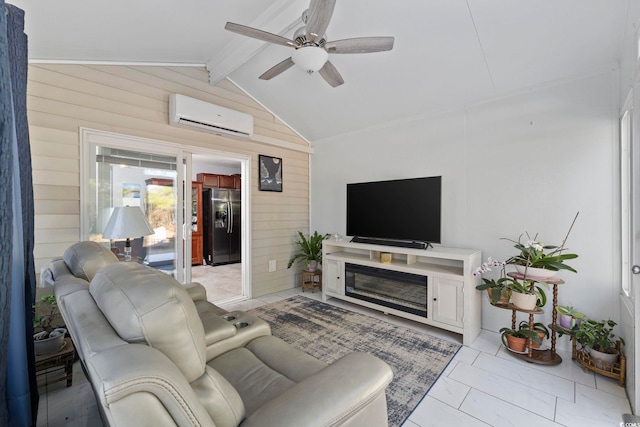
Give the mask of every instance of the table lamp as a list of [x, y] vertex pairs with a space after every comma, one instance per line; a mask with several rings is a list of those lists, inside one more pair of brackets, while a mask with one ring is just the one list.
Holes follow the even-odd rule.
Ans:
[[103, 233], [103, 238], [110, 239], [121, 239], [126, 238], [124, 261], [131, 261], [131, 244], [130, 239], [144, 236], [154, 234], [154, 232], [140, 208], [135, 206], [127, 206], [123, 207], [115, 207], [107, 225]]

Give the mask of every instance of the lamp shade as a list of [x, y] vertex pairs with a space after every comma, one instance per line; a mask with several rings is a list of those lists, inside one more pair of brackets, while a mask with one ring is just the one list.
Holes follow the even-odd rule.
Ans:
[[136, 207], [124, 206], [126, 207], [115, 207], [107, 225], [103, 233], [103, 238], [108, 239], [135, 238], [153, 234], [155, 234], [140, 208]]
[[314, 46], [308, 46], [299, 48], [293, 52], [291, 59], [294, 63], [305, 71], [310, 73], [319, 71], [324, 65], [328, 59], [328, 52], [322, 48]]

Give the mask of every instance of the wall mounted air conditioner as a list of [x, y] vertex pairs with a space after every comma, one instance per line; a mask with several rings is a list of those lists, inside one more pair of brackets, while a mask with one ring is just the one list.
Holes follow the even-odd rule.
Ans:
[[182, 95], [178, 94], [171, 94], [169, 100], [169, 121], [170, 125], [199, 130], [222, 135], [228, 135], [244, 139], [250, 138], [253, 133], [253, 116]]

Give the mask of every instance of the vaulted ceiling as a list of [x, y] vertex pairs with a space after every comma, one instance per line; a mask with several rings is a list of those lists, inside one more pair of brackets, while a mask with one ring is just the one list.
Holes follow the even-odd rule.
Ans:
[[330, 55], [330, 59], [345, 79], [344, 85], [332, 89], [317, 73], [310, 75], [295, 67], [268, 81], [257, 79], [263, 72], [291, 55], [292, 48], [269, 44], [226, 31], [223, 26], [229, 21], [258, 28], [288, 37], [300, 26], [302, 13], [309, 5], [309, 0], [112, 0], [105, 2], [78, 0], [39, 1], [29, 0], [9, 0], [12, 4], [25, 9], [30, 61], [52, 61], [202, 65], [209, 69], [213, 83], [228, 77], [311, 142], [393, 121], [461, 107], [518, 91], [617, 67], [624, 33], [629, 30], [626, 15], [632, 0], [442, 0], [338, 0], [326, 34], [328, 40], [367, 36], [395, 36], [395, 45], [392, 51], [367, 54]]

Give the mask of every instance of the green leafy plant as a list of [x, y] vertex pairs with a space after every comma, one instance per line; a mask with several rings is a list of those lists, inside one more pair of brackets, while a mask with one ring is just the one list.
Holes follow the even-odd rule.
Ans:
[[[487, 262], [483, 263], [474, 271], [473, 275], [477, 276], [487, 272], [492, 271], [492, 267], [500, 267], [500, 278], [496, 279], [482, 278], [483, 283], [476, 286], [476, 290], [483, 290], [490, 289], [490, 299], [493, 305], [499, 301], [501, 297], [505, 297], [509, 296], [511, 292], [517, 292], [525, 294], [535, 294], [537, 297], [537, 306], [542, 307], [546, 304], [547, 300], [546, 294], [541, 287], [533, 284], [535, 282], [528, 280], [520, 281], [512, 277], [507, 277], [505, 270], [506, 263], [488, 258]], [[548, 285], [543, 282], [538, 282], [546, 288]]]
[[576, 339], [583, 347], [587, 346], [595, 350], [605, 353], [612, 353], [616, 346], [616, 341], [620, 341], [624, 345], [625, 343], [623, 337], [618, 337], [612, 332], [614, 327], [618, 324], [612, 320], [606, 320], [598, 321], [591, 319], [582, 322], [575, 334]]
[[489, 290], [490, 300], [492, 304], [496, 304], [502, 298], [509, 298], [511, 291], [508, 287], [507, 284], [515, 279], [506, 276], [505, 269], [506, 263], [500, 261], [494, 260], [490, 257], [474, 271], [473, 275], [478, 276], [484, 273], [492, 271], [492, 267], [500, 267], [500, 278], [496, 280], [497, 279], [482, 278], [483, 283], [476, 286], [476, 289], [481, 291], [485, 290]]
[[[547, 297], [545, 291], [539, 286], [534, 284], [534, 282], [529, 280], [525, 280], [521, 282], [517, 280], [513, 279], [505, 285], [514, 292], [518, 292], [524, 294], [531, 294], [536, 295], [537, 299], [536, 306], [539, 307], [544, 307], [547, 301]], [[538, 282], [544, 286], [549, 286], [543, 282]]]
[[514, 247], [520, 251], [520, 253], [508, 259], [505, 264], [511, 264], [520, 265], [528, 268], [529, 267], [545, 269], [553, 271], [566, 270], [576, 272], [576, 270], [565, 263], [565, 261], [577, 258], [578, 254], [568, 253], [561, 253], [566, 250], [565, 245], [567, 240], [579, 213], [578, 211], [561, 245], [560, 246], [550, 245], [545, 245], [537, 240], [537, 234], [532, 238], [526, 233], [528, 240], [522, 244], [522, 234], [516, 241], [506, 238], [505, 239], [515, 243]]
[[[572, 331], [579, 327], [580, 322], [586, 318], [584, 314], [576, 310], [571, 306], [557, 306], [556, 309], [558, 313], [564, 316], [570, 316], [571, 318], [569, 328]], [[563, 322], [564, 319], [560, 318], [560, 322], [559, 327], [557, 330], [559, 337], [563, 336], [566, 326]]]
[[[48, 333], [53, 330], [52, 323], [59, 315], [56, 299], [55, 299], [54, 295], [46, 295], [41, 297], [40, 301], [34, 305], [34, 312], [33, 325], [34, 329], [40, 328]], [[37, 315], [37, 311], [44, 312], [41, 316]]]
[[[535, 322], [533, 325], [533, 330], [539, 332], [543, 332], [546, 339], [547, 337], [547, 340], [550, 336], [550, 332], [549, 330], [543, 323], [539, 322]], [[519, 326], [519, 330], [529, 330], [529, 322], [524, 320], [520, 322]]]
[[557, 306], [557, 312], [564, 315], [571, 316], [577, 319], [581, 320], [585, 318], [584, 314], [576, 310], [571, 306]]
[[481, 291], [489, 289], [490, 299], [492, 304], [496, 304], [501, 298], [508, 298], [510, 295], [510, 291], [506, 283], [513, 279], [502, 277], [496, 280], [492, 279], [482, 278], [483, 283], [477, 286], [476, 285], [476, 289]]
[[505, 327], [500, 329], [501, 337], [503, 343], [507, 348], [508, 346], [506, 339], [506, 335], [510, 335], [517, 338], [522, 338], [526, 339], [531, 338], [535, 343], [541, 344], [542, 342], [538, 334], [535, 330], [521, 329], [515, 330], [511, 328]]
[[300, 261], [304, 261], [307, 265], [309, 261], [317, 261], [320, 265], [322, 262], [322, 241], [330, 235], [328, 234], [321, 235], [316, 231], [307, 238], [302, 232], [298, 231], [299, 239], [295, 242], [299, 247], [300, 251], [293, 256], [289, 261], [287, 268], [291, 268], [293, 264]]

